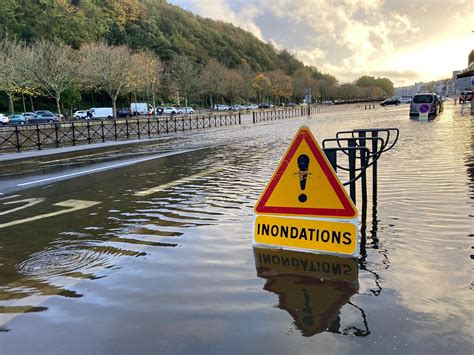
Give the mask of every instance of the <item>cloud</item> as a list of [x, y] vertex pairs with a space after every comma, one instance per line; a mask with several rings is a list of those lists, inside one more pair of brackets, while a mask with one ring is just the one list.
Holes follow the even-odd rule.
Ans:
[[393, 73], [392, 80], [399, 85], [404, 85], [418, 81], [427, 81], [444, 78], [450, 75], [451, 71], [464, 68], [467, 55], [471, 50], [474, 37], [472, 33], [472, 16], [466, 15], [474, 12], [474, 1], [456, 0], [429, 3], [410, 0], [393, 1], [375, 0], [219, 0], [212, 1], [195, 0], [173, 0], [173, 2], [205, 17], [226, 21], [249, 31], [277, 48], [286, 48], [306, 64], [316, 66], [319, 70], [333, 74], [342, 82], [352, 81], [361, 75], [373, 73]]

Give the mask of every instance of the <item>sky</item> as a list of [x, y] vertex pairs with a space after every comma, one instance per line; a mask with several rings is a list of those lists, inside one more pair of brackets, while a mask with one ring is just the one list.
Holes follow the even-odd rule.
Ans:
[[381, 76], [390, 78], [397, 86], [411, 85], [415, 83], [450, 78], [453, 70], [461, 70], [467, 67], [468, 55], [474, 48], [474, 0], [270, 0], [170, 0], [170, 2], [198, 15], [231, 23], [252, 33], [261, 40], [272, 44], [278, 49], [286, 49], [305, 64], [317, 67], [320, 71], [334, 75], [341, 82], [351, 82], [363, 75]]

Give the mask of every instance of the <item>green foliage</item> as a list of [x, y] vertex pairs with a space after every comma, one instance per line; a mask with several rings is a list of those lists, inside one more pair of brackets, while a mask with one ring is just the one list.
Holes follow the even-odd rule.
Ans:
[[364, 88], [378, 88], [384, 91], [385, 95], [390, 96], [394, 95], [394, 85], [392, 81], [387, 78], [376, 78], [372, 76], [362, 76], [356, 80], [355, 83], [356, 86]]

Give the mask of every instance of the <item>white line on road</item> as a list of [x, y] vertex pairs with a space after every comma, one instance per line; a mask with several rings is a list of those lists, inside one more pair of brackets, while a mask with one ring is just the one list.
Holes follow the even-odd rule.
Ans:
[[139, 196], [141, 197], [149, 195], [166, 189], [172, 187], [206, 176], [218, 171], [222, 170], [222, 168], [213, 168], [187, 177], [168, 183], [157, 186], [152, 188], [134, 193], [135, 196]]
[[3, 215], [11, 213], [28, 207], [33, 206], [46, 200], [44, 199], [46, 198], [28, 198], [30, 199], [25, 199], [21, 200], [6, 202], [2, 204], [5, 205], [15, 204], [19, 203], [26, 202], [26, 204], [9, 210], [0, 212], [0, 215]]
[[0, 224], [0, 229], [7, 227], [37, 220], [41, 219], [55, 216], [87, 208], [94, 206], [101, 203], [96, 201], [72, 200], [66, 200], [53, 204], [53, 206], [66, 207], [70, 208], [58, 211], [57, 211], [23, 219], [17, 220], [2, 224]]
[[83, 175], [100, 171], [105, 170], [111, 169], [124, 166], [131, 165], [142, 162], [175, 155], [182, 154], [190, 152], [208, 148], [209, 147], [199, 148], [186, 150], [177, 152], [173, 152], [161, 154], [157, 156], [149, 157], [132, 161], [130, 161], [93, 169], [85, 170], [73, 173], [37, 180], [19, 184], [16, 185], [19, 187], [41, 183], [43, 182], [61, 179], [74, 176]]

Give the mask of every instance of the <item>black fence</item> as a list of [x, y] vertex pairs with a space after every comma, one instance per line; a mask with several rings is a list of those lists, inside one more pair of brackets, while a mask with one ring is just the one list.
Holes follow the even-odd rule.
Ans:
[[64, 123], [44, 124], [0, 127], [0, 151], [6, 152], [15, 150], [19, 152], [25, 150], [70, 146], [100, 142], [147, 138], [173, 132], [195, 130], [241, 124], [241, 113], [226, 113], [224, 114], [190, 115], [181, 116], [175, 115], [155, 118], [151, 117], [94, 121], [76, 121]]

